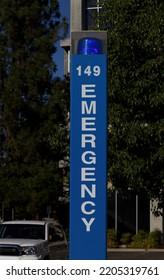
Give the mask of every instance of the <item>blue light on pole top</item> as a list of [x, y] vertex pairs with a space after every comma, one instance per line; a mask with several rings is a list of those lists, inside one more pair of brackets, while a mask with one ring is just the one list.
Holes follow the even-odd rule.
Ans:
[[95, 55], [102, 54], [103, 52], [103, 47], [102, 40], [101, 40], [97, 38], [87, 37], [89, 38], [81, 38], [78, 42], [77, 50], [77, 54], [82, 55], [93, 55], [91, 54]]

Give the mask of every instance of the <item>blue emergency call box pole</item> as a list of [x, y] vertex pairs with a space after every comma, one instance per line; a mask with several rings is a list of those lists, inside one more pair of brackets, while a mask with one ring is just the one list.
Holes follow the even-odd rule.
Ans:
[[106, 51], [107, 37], [107, 33], [104, 31], [93, 32], [89, 31], [84, 31], [80, 32], [72, 32], [71, 37], [71, 98], [70, 121], [70, 225], [69, 260], [106, 260], [106, 233], [107, 229], [106, 222], [107, 164], [107, 56]]

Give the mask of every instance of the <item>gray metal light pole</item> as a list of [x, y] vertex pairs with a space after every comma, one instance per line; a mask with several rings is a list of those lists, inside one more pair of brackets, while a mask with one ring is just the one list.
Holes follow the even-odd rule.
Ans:
[[138, 195], [136, 195], [136, 234], [138, 234]]
[[117, 234], [118, 226], [118, 192], [116, 189], [115, 194], [115, 231]]

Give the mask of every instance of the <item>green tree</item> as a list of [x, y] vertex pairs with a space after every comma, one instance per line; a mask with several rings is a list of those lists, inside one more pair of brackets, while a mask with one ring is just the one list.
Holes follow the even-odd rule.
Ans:
[[164, 168], [164, 146], [163, 142], [164, 126], [164, 120], [163, 116], [164, 108], [164, 59], [163, 52], [164, 42], [163, 38], [164, 24], [164, 4], [162, 0], [115, 0], [105, 1], [100, 1], [103, 9], [100, 15], [100, 29], [108, 29], [108, 41], [109, 65], [108, 72], [109, 82], [108, 86], [109, 96], [109, 167], [109, 178], [112, 182], [114, 187], [120, 191], [126, 192], [129, 188], [137, 193], [145, 191], [150, 198], [156, 198], [160, 201], [158, 207], [162, 206], [164, 197]]
[[[66, 150], [59, 139], [66, 137], [66, 128], [63, 132], [60, 128], [65, 120], [64, 113], [61, 108], [63, 104], [60, 103], [62, 92], [63, 82], [59, 88], [60, 81], [55, 78], [56, 65], [53, 60], [53, 56], [56, 51], [56, 43], [66, 35], [68, 25], [65, 18], [61, 20], [60, 17], [59, 4], [57, 0], [30, 0], [26, 1], [22, 0], [2, 0], [0, 3], [0, 141], [0, 190], [1, 202], [7, 207], [21, 209], [25, 213], [39, 213], [42, 207], [55, 204], [61, 191], [61, 176], [58, 166], [58, 162], [63, 156]], [[54, 137], [53, 146], [51, 141]], [[54, 101], [58, 99], [59, 103]]]

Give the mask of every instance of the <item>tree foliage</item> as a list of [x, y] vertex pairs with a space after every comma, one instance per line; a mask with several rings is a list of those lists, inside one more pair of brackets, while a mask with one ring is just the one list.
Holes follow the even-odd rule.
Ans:
[[100, 16], [101, 29], [108, 29], [108, 35], [109, 66], [108, 70], [109, 82], [108, 86], [109, 96], [109, 178], [112, 182], [114, 187], [120, 191], [134, 190], [137, 193], [146, 191], [150, 198], [158, 198], [163, 204], [164, 192], [163, 170], [164, 162], [164, 146], [163, 142], [164, 126], [164, 120], [163, 116], [164, 108], [164, 58], [163, 54], [164, 42], [163, 38], [164, 26], [164, 4], [162, 0], [111, 0], [107, 1], [103, 0], [101, 3], [103, 10]]
[[53, 55], [56, 51], [56, 42], [65, 36], [67, 31], [67, 24], [66, 19], [61, 20], [60, 17], [59, 5], [57, 0], [31, 0], [27, 1], [21, 0], [2, 0], [0, 3], [0, 179], [0, 188], [1, 204], [6, 207], [20, 208], [23, 214], [28, 212], [31, 215], [40, 211], [43, 206], [54, 205], [60, 195], [61, 189], [61, 176], [58, 165], [59, 159], [63, 158], [66, 152], [65, 147], [63, 143], [66, 137], [66, 129], [60, 129], [60, 127], [65, 125], [66, 121], [65, 113], [67, 105], [63, 100], [67, 85], [55, 77], [56, 65], [53, 59]]

